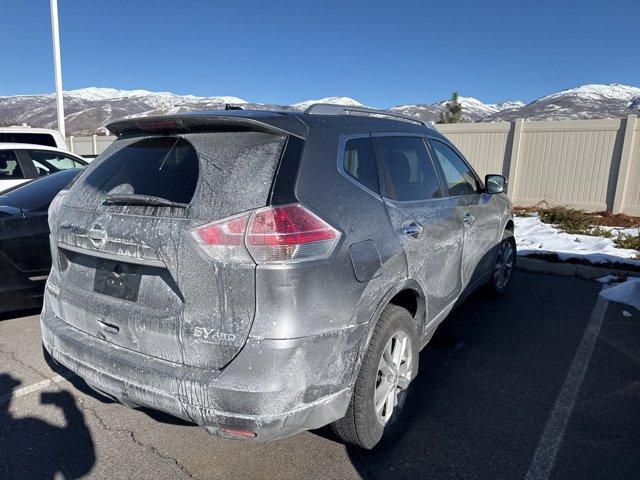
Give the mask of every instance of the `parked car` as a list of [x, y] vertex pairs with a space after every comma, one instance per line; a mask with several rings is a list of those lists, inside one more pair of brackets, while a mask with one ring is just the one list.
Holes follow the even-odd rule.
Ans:
[[53, 147], [64, 151], [68, 150], [65, 140], [59, 131], [50, 129], [10, 126], [12, 127], [0, 127], [0, 143], [24, 143], [34, 145]]
[[412, 380], [418, 374], [418, 355], [453, 306], [480, 285], [497, 296], [507, 290], [515, 260], [512, 211], [502, 175], [489, 175], [483, 183], [456, 148], [433, 128], [404, 117], [397, 119], [364, 109], [317, 105], [302, 113], [251, 111], [210, 112], [118, 121], [108, 126], [118, 139], [85, 170], [71, 189], [51, 204], [53, 267], [46, 288], [41, 320], [44, 349], [58, 362], [74, 371], [96, 390], [127, 405], [152, 407], [204, 426], [216, 435], [254, 440], [272, 440], [331, 423], [334, 433], [345, 442], [369, 449], [396, 426]]
[[39, 179], [33, 180], [24, 185], [13, 187], [10, 191], [0, 195], [0, 312], [19, 310], [27, 308], [38, 307], [42, 304], [42, 296], [46, 279], [51, 267], [51, 261], [49, 239], [49, 228], [47, 222], [47, 210], [53, 198], [78, 175], [81, 169], [70, 169]]
[[64, 170], [84, 167], [88, 162], [78, 156], [54, 147], [46, 147], [34, 144], [0, 143], [0, 193], [14, 186], [25, 183], [32, 179], [52, 174]]

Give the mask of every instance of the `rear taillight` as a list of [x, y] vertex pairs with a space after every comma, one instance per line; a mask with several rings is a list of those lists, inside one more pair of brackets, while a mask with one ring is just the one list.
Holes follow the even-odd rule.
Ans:
[[328, 257], [339, 240], [340, 232], [300, 204], [292, 204], [283, 206], [268, 207], [228, 218], [199, 227], [192, 234], [199, 246], [212, 258], [222, 261], [245, 261], [248, 253], [258, 264], [294, 262], [324, 258]]
[[320, 218], [299, 204], [264, 208], [253, 212], [246, 237], [246, 246], [257, 263], [277, 263], [325, 258], [330, 254], [339, 238], [340, 233]]
[[243, 263], [252, 260], [244, 245], [244, 238], [250, 213], [244, 213], [242, 214], [227, 218], [199, 227], [192, 232], [192, 236], [200, 247], [210, 258], [224, 262]]
[[64, 189], [59, 192], [53, 199], [48, 208], [48, 216], [47, 218], [50, 232], [53, 232], [57, 224], [60, 210], [60, 207], [65, 195], [68, 193], [68, 189]]

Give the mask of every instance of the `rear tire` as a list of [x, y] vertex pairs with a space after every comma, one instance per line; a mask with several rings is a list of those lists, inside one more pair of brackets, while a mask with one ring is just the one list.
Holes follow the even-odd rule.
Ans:
[[511, 282], [516, 264], [516, 243], [514, 238], [510, 232], [506, 231], [503, 239], [497, 247], [497, 253], [490, 279], [485, 286], [485, 290], [492, 298], [499, 298], [506, 292]]
[[390, 304], [385, 307], [378, 320], [357, 377], [349, 406], [345, 417], [332, 423], [331, 428], [334, 435], [344, 442], [366, 449], [371, 449], [385, 436], [394, 432], [407, 397], [409, 384], [417, 375], [419, 355], [418, 338], [411, 314], [404, 308]]

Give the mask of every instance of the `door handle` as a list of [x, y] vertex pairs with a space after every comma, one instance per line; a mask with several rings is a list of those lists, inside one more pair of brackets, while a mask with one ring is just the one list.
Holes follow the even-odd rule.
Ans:
[[418, 239], [423, 233], [423, 228], [421, 224], [417, 222], [412, 222], [402, 228], [401, 231], [403, 235]]
[[472, 226], [475, 220], [475, 217], [469, 213], [466, 213], [463, 217], [463, 223], [467, 226]]

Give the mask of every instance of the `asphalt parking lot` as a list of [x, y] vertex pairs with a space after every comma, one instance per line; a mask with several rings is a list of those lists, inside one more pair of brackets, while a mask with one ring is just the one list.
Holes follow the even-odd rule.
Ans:
[[42, 355], [37, 311], [0, 316], [0, 478], [184, 478], [458, 478], [640, 478], [640, 313], [635, 309], [597, 299], [601, 283], [518, 271], [507, 297], [493, 302], [476, 295], [457, 308], [441, 327], [433, 341], [420, 355], [420, 372], [407, 411], [403, 435], [386, 442], [371, 452], [362, 452], [335, 442], [326, 431], [307, 432], [278, 442], [262, 444], [242, 443], [210, 437], [205, 430], [157, 413], [130, 409], [92, 393], [76, 376], [61, 377], [49, 368]]

